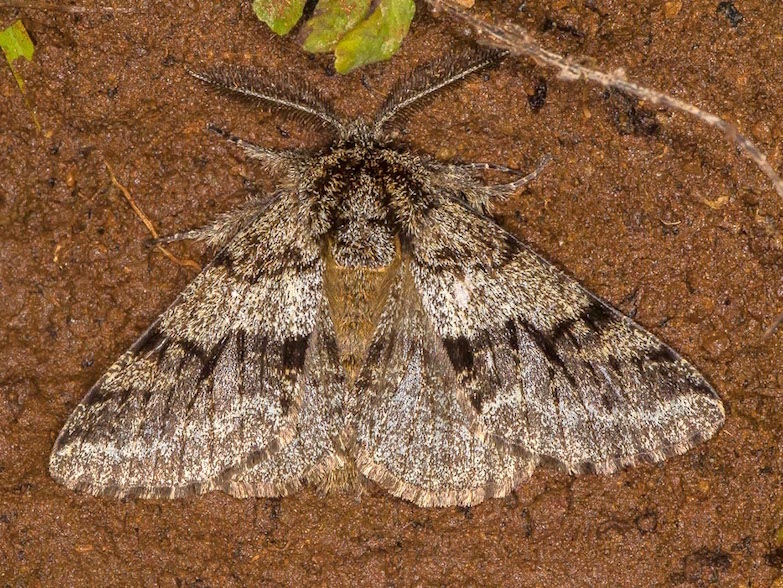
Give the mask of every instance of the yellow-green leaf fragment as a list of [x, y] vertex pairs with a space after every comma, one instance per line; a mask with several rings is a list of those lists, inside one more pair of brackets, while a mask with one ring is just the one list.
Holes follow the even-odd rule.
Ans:
[[0, 32], [0, 46], [8, 62], [10, 68], [15, 78], [20, 90], [24, 91], [24, 83], [21, 77], [13, 66], [14, 62], [22, 56], [28, 61], [32, 60], [34, 52], [34, 46], [21, 20], [17, 20], [4, 30]]
[[253, 0], [253, 9], [257, 17], [266, 24], [275, 33], [279, 35], [285, 35], [291, 30], [300, 19], [302, 15], [306, 0]]
[[34, 46], [21, 20], [17, 20], [0, 33], [0, 45], [9, 63], [11, 64], [20, 57], [24, 57], [27, 61], [31, 61], [34, 53]]
[[415, 12], [415, 5], [413, 0], [381, 0], [370, 16], [349, 32], [341, 39], [335, 48], [335, 68], [337, 72], [343, 74], [363, 65], [387, 59], [391, 57], [398, 49], [409, 28], [410, 24]]
[[371, 0], [320, 0], [312, 17], [306, 22], [306, 28], [309, 33], [303, 45], [304, 50], [313, 53], [325, 53], [333, 50], [339, 41], [347, 32], [355, 27], [366, 15], [370, 7]]

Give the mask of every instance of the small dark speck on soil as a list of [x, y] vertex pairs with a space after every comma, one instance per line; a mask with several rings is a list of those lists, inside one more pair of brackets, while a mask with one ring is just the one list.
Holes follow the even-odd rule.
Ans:
[[528, 94], [528, 102], [533, 111], [538, 111], [543, 107], [546, 101], [548, 87], [546, 79], [540, 76], [537, 81], [532, 94]]
[[765, 554], [765, 560], [768, 566], [779, 569], [783, 569], [783, 547], [779, 547]]
[[737, 28], [744, 18], [742, 13], [737, 9], [732, 0], [727, 0], [719, 3], [716, 9], [717, 13], [726, 17], [730, 23], [732, 27]]

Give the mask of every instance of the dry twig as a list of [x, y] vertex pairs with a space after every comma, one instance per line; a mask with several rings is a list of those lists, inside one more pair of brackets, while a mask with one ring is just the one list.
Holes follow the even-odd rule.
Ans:
[[576, 80], [585, 79], [609, 88], [614, 88], [656, 105], [684, 112], [721, 131], [743, 151], [771, 181], [778, 194], [783, 198], [783, 180], [769, 163], [764, 153], [732, 124], [691, 104], [657, 91], [649, 89], [626, 80], [622, 70], [606, 73], [588, 68], [568, 58], [545, 49], [522, 27], [511, 23], [493, 24], [467, 12], [453, 0], [427, 0], [435, 12], [444, 11], [468, 24], [492, 46], [515, 54], [533, 58], [538, 63], [558, 69], [560, 78], [567, 80]]
[[[104, 163], [109, 173], [112, 182], [122, 193], [134, 212], [145, 225], [154, 239], [159, 239], [159, 234], [151, 221], [139, 207], [131, 195], [127, 188], [118, 181], [109, 163], [104, 160]], [[197, 271], [201, 271], [201, 266], [196, 262], [190, 259], [180, 259], [172, 253], [160, 243], [156, 243], [154, 246], [173, 262], [184, 267], [189, 267]]]
[[783, 312], [780, 312], [770, 325], [765, 331], [762, 336], [762, 340], [765, 340], [772, 336], [772, 335], [780, 326], [783, 322]]

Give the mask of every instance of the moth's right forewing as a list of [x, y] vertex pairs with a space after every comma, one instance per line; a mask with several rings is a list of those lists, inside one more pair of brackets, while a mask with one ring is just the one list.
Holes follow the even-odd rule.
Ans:
[[295, 199], [283, 195], [252, 223], [239, 233], [183, 292], [177, 300], [101, 378], [74, 411], [58, 437], [50, 459], [50, 471], [54, 479], [72, 489], [117, 496], [171, 497], [208, 490], [288, 445], [293, 436], [304, 387], [306, 383], [305, 362], [322, 297], [322, 265], [317, 244], [304, 223], [296, 222], [299, 212]]
[[457, 395], [478, 436], [488, 436], [515, 449], [554, 460], [569, 472], [596, 471], [606, 473], [641, 460], [658, 461], [686, 450], [717, 432], [724, 420], [724, 410], [719, 397], [693, 366], [648, 332], [604, 303], [536, 254], [488, 218], [476, 214], [457, 201], [446, 200], [420, 218], [410, 246], [412, 271], [425, 309], [441, 339], [457, 377]]

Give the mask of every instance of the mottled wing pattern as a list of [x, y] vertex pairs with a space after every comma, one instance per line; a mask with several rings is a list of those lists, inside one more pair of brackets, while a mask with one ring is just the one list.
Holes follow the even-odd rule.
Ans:
[[366, 362], [356, 382], [350, 411], [353, 428], [352, 450], [359, 471], [395, 495], [423, 506], [472, 505], [491, 497], [502, 496], [529, 477], [536, 465], [535, 457], [515, 454], [498, 444], [480, 439], [471, 432], [469, 422], [454, 391], [457, 386], [456, 376], [444, 347], [422, 305], [409, 271], [403, 266], [397, 283], [392, 291], [368, 352]]
[[[724, 409], [716, 393], [694, 368], [665, 344], [582, 288], [489, 219], [478, 215], [456, 200], [447, 199], [420, 217], [409, 245], [412, 273], [425, 311], [447, 353], [449, 368], [456, 374], [456, 395], [475, 435], [489, 437], [519, 451], [554, 460], [569, 472], [595, 471], [605, 473], [640, 460], [657, 461], [682, 452], [714, 434], [724, 421]], [[451, 393], [455, 386], [443, 385], [443, 393]]]
[[[339, 388], [339, 366], [325, 349], [331, 329], [328, 314], [318, 312], [324, 301], [319, 246], [312, 238], [294, 197], [283, 194], [234, 238], [141, 337], [93, 387], [71, 415], [56, 442], [49, 463], [54, 479], [73, 489], [117, 496], [171, 497], [213, 489], [286, 447], [296, 435], [297, 417], [304, 402], [313, 399], [314, 389]], [[325, 419], [337, 408], [318, 406]]]
[[344, 466], [344, 454], [337, 449], [340, 445], [339, 439], [344, 427], [344, 375], [340, 365], [337, 340], [333, 329], [328, 306], [324, 301], [321, 306], [319, 319], [313, 332], [304, 365], [304, 383], [297, 422], [290, 443], [246, 471], [241, 472], [225, 483], [221, 489], [239, 498], [251, 496], [261, 497], [284, 496], [299, 490], [305, 480], [322, 479], [329, 471]]

